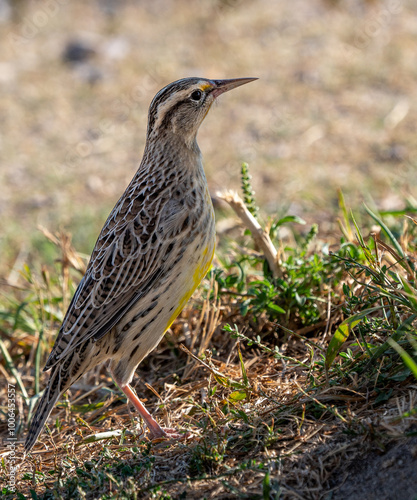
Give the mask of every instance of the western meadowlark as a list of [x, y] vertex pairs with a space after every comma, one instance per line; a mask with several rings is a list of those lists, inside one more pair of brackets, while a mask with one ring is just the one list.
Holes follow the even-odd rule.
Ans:
[[209, 269], [213, 257], [215, 242], [215, 222], [213, 209], [196, 137], [199, 128], [215, 99], [221, 94], [256, 79], [211, 80], [200, 78], [186, 78], [171, 83], [156, 94], [149, 108], [147, 136], [143, 158], [137, 172], [110, 214], [98, 238], [85, 274], [71, 302], [44, 370], [51, 370], [50, 378], [33, 418], [25, 444], [26, 452], [32, 448], [58, 398], [86, 372], [106, 360], [110, 360], [110, 370], [115, 381], [139, 412], [150, 431], [151, 437], [181, 437], [172, 429], [163, 429], [150, 415], [129, 385], [137, 366], [158, 344]]

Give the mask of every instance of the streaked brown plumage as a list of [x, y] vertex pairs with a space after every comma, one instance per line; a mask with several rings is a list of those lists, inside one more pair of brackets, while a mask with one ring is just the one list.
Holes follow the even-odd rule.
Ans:
[[147, 411], [129, 386], [136, 368], [145, 356], [157, 346], [164, 334], [183, 307], [208, 270], [213, 256], [215, 241], [214, 214], [196, 138], [198, 129], [216, 97], [222, 93], [255, 79], [209, 80], [198, 78], [187, 78], [170, 84], [155, 95], [149, 110], [147, 138], [143, 158], [138, 170], [106, 221], [97, 241], [86, 272], [71, 302], [44, 370], [51, 370], [50, 378], [32, 421], [25, 445], [26, 452], [31, 449], [60, 395], [86, 372], [106, 360], [110, 360], [110, 369], [115, 381], [138, 410], [154, 437], [180, 436], [170, 429], [162, 429]]

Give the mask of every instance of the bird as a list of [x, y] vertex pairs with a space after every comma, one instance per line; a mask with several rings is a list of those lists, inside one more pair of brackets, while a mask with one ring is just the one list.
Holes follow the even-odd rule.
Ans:
[[44, 369], [50, 372], [49, 380], [33, 416], [25, 442], [25, 453], [32, 449], [58, 399], [86, 372], [107, 360], [113, 380], [137, 410], [148, 428], [151, 439], [184, 437], [177, 429], [162, 428], [143, 405], [130, 385], [137, 366], [159, 343], [210, 268], [215, 248], [215, 216], [202, 161], [202, 155], [197, 142], [197, 133], [212, 104], [222, 94], [258, 78], [241, 78], [218, 80], [194, 77], [188, 77], [169, 83], [155, 95], [149, 107], [146, 142], [142, 159], [136, 173], [111, 212], [98, 237], [85, 273], [71, 301]]

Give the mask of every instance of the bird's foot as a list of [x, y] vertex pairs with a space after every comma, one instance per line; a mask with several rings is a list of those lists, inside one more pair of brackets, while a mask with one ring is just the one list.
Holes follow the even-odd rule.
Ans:
[[132, 389], [128, 384], [124, 385], [120, 384], [119, 386], [138, 411], [140, 415], [145, 422], [149, 430], [151, 440], [168, 439], [184, 439], [189, 436], [189, 433], [180, 433], [178, 430], [169, 428], [162, 428], [154, 418], [150, 414], [146, 409]]
[[184, 433], [180, 433], [177, 429], [169, 428], [160, 428], [160, 432], [155, 430], [150, 432], [150, 439], [152, 440], [167, 439], [171, 439], [180, 440], [189, 437], [190, 433], [188, 432]]

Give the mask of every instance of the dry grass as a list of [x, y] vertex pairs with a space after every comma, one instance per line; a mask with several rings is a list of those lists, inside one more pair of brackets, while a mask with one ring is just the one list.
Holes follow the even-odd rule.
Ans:
[[[357, 498], [360, 484], [371, 486], [362, 496], [403, 500], [401, 485], [413, 494], [416, 460], [416, 382], [387, 342], [390, 337], [414, 355], [401, 326], [415, 324], [415, 271], [403, 268], [404, 261], [390, 238], [369, 248], [375, 262], [357, 252], [354, 272], [341, 266], [318, 271], [309, 259], [316, 252], [319, 262], [328, 262], [322, 242], [339, 252], [338, 188], [342, 187], [349, 206], [358, 207], [363, 200], [379, 210], [415, 210], [415, 61], [416, 5], [410, 0], [394, 2], [349, 2], [248, 0], [195, 2], [159, 0], [151, 2], [122, 2], [112, 14], [97, 2], [13, 2], [14, 17], [0, 25], [0, 35], [5, 42], [0, 65], [0, 127], [2, 159], [0, 182], [2, 296], [0, 303], [3, 354], [0, 378], [16, 386], [18, 438], [22, 440], [35, 397], [47, 379], [39, 372], [104, 218], [133, 175], [144, 144], [148, 104], [157, 90], [174, 79], [194, 75], [217, 78], [257, 76], [260, 80], [225, 97], [209, 114], [198, 139], [203, 153], [211, 192], [238, 186], [240, 160], [250, 162], [254, 188], [264, 213], [297, 215], [320, 228], [318, 247], [296, 252], [300, 282], [315, 272], [319, 277], [316, 317], [304, 315], [297, 301], [285, 303], [288, 314], [272, 318], [265, 308], [242, 317], [242, 306], [250, 297], [249, 284], [265, 276], [260, 265], [245, 264], [245, 288], [222, 287], [219, 280], [206, 281], [155, 353], [139, 367], [138, 394], [160, 421], [186, 430], [191, 434], [183, 442], [148, 442], [104, 368], [87, 374], [52, 413], [49, 434], [43, 433], [32, 454], [20, 464], [17, 487], [22, 494], [43, 498], [69, 498], [257, 498], [322, 499], [334, 492], [335, 498]], [[259, 255], [229, 220], [219, 220], [220, 245], [216, 266], [231, 274], [224, 262]], [[325, 369], [327, 349], [342, 321], [377, 304], [382, 310], [369, 312], [340, 347], [344, 351]], [[61, 59], [67, 42], [74, 39], [86, 40], [96, 53], [84, 65], [66, 65]], [[304, 236], [280, 229], [287, 238], [278, 249], [283, 281], [298, 280], [287, 261]], [[412, 265], [416, 257], [415, 230], [388, 219]], [[8, 481], [9, 450], [1, 448], [0, 485]], [[0, 435], [7, 435], [5, 393], [1, 384]], [[361, 249], [346, 219], [342, 224], [345, 244]], [[275, 303], [282, 308], [285, 295], [280, 287]], [[120, 432], [97, 441], [98, 432]], [[74, 249], [61, 227], [74, 234]], [[240, 338], [223, 328], [235, 324]], [[379, 355], [369, 355], [368, 343], [379, 349]], [[61, 261], [53, 266], [59, 244]], [[36, 228], [47, 227], [48, 240]], [[363, 211], [356, 217], [368, 227]], [[229, 243], [238, 233], [239, 247]], [[24, 279], [18, 272], [28, 263]]]
[[[58, 494], [62, 498], [288, 498], [321, 499], [345, 486], [347, 493], [342, 498], [352, 498], [349, 488], [356, 488], [352, 464], [375, 453], [387, 453], [383, 468], [392, 468], [397, 462], [387, 454], [396, 444], [409, 470], [414, 470], [417, 448], [410, 440], [417, 423], [417, 391], [408, 371], [386, 344], [388, 336], [405, 346], [404, 338], [397, 333], [415, 322], [401, 289], [397, 293], [388, 280], [381, 292], [392, 293], [391, 300], [375, 294], [372, 280], [360, 284], [362, 271], [344, 275], [341, 283], [351, 288], [361, 300], [341, 302], [341, 285], [334, 281], [332, 304], [323, 308], [322, 319], [311, 326], [290, 330], [280, 327], [263, 312], [257, 317], [241, 315], [242, 297], [254, 292], [237, 293], [235, 289], [220, 289], [214, 274], [176, 322], [157, 351], [140, 365], [138, 373], [145, 383], [136, 386], [139, 395], [163, 425], [177, 427], [189, 433], [182, 441], [149, 440], [102, 366], [87, 375], [69, 391], [71, 395], [58, 405], [49, 421], [56, 424], [41, 435], [30, 457], [23, 457], [21, 444], [17, 448], [18, 472], [17, 491], [45, 498]], [[30, 317], [40, 330], [31, 337], [20, 313], [5, 309], [1, 311], [7, 337], [2, 346], [9, 354], [10, 362], [1, 368], [8, 383], [25, 389], [17, 392], [17, 436], [22, 436], [35, 399], [23, 401], [26, 389], [30, 396], [39, 384], [39, 365], [36, 361], [39, 346], [42, 360], [47, 355], [57, 321], [65, 310], [73, 272], [82, 268], [82, 260], [73, 248], [67, 236], [46, 234], [61, 250], [61, 277], [58, 281], [45, 270], [40, 278], [26, 271], [31, 293], [25, 300], [34, 305]], [[347, 354], [332, 361], [329, 347], [336, 338], [334, 334], [352, 305], [366, 320], [362, 330], [352, 332], [343, 349]], [[404, 265], [401, 259], [392, 261], [394, 248], [381, 241], [376, 260], [357, 261], [358, 267], [383, 273], [386, 265], [401, 275]], [[8, 481], [10, 450], [5, 446], [0, 452], [3, 462], [3, 479]], [[384, 322], [384, 313], [397, 309], [396, 320]], [[285, 261], [281, 261], [283, 279], [290, 282]], [[377, 300], [383, 303], [377, 312], [366, 307]], [[403, 494], [408, 483], [397, 481], [397, 490]], [[8, 426], [4, 420], [0, 432], [6, 437]], [[299, 323], [295, 315], [291, 324]]]
[[[29, 488], [41, 493], [47, 488], [60, 492], [63, 498], [76, 498], [81, 490], [87, 498], [100, 498], [105, 494], [118, 499], [117, 491], [126, 490], [126, 498], [143, 497], [151, 491], [168, 492], [174, 499], [187, 490], [187, 498], [262, 498], [262, 491], [267, 491], [266, 474], [271, 478], [271, 491], [281, 492], [282, 498], [322, 498], [347, 477], [346, 465], [363, 456], [368, 450], [381, 449], [389, 442], [402, 437], [417, 421], [416, 413], [404, 418], [406, 412], [416, 408], [416, 394], [408, 380], [391, 387], [393, 391], [387, 404], [375, 405], [379, 393], [373, 390], [367, 377], [350, 380], [333, 387], [326, 387], [324, 379], [313, 389], [305, 370], [299, 364], [279, 361], [257, 349], [241, 347], [250, 386], [247, 401], [232, 401], [232, 387], [225, 387], [215, 379], [220, 375], [227, 381], [242, 381], [237, 342], [224, 334], [221, 325], [236, 315], [234, 302], [220, 304], [214, 313], [210, 305], [200, 311], [188, 309], [157, 353], [139, 368], [139, 376], [152, 386], [153, 391], [145, 390], [142, 383], [137, 386], [138, 393], [161, 422], [187, 430], [190, 436], [182, 442], [150, 442], [140, 436], [135, 416], [126, 411], [126, 406], [104, 370], [85, 376], [82, 382], [71, 390], [70, 400], [55, 409], [51, 422], [59, 422], [59, 428], [51, 428], [51, 435], [43, 434], [30, 457], [22, 463], [19, 471], [18, 492], [27, 493]], [[192, 358], [186, 358], [177, 348], [193, 338], [195, 353], [203, 342], [193, 330], [193, 323], [206, 325], [210, 314], [220, 315], [207, 331], [211, 338], [205, 362], [216, 375]], [[311, 354], [306, 344], [290, 341], [280, 349], [283, 355], [292, 357], [301, 363], [309, 363]], [[26, 386], [33, 387], [33, 369], [21, 367], [20, 371]], [[111, 430], [114, 437], [91, 443], [92, 436]], [[320, 342], [320, 338], [312, 337], [311, 342]], [[24, 418], [26, 408], [18, 415]], [[7, 460], [7, 451], [0, 454]]]

